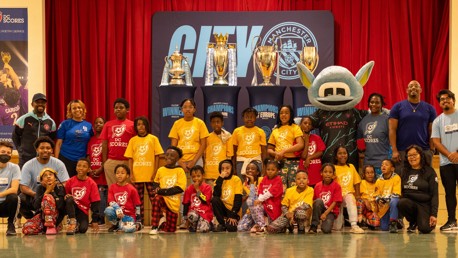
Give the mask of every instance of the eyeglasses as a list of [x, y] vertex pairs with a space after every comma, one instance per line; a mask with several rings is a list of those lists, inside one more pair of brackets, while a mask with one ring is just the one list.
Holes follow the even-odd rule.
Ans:
[[441, 102], [446, 101], [448, 101], [452, 98], [450, 97], [442, 97], [438, 100]]
[[407, 158], [414, 158], [419, 156], [419, 154], [417, 153], [415, 154], [413, 154], [407, 155]]

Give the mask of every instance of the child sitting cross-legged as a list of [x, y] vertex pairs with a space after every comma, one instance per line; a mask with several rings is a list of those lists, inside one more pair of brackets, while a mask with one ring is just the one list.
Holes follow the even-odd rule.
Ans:
[[124, 164], [118, 164], [115, 168], [116, 183], [110, 186], [108, 192], [108, 199], [109, 205], [104, 212], [107, 218], [107, 219], [114, 225], [108, 229], [108, 232], [113, 232], [121, 230], [127, 233], [132, 233], [142, 228], [140, 210], [140, 199], [135, 187], [128, 183], [130, 175], [130, 170], [128, 166]]
[[382, 231], [388, 231], [388, 229], [390, 233], [397, 233], [398, 207], [399, 198], [401, 194], [401, 178], [394, 172], [395, 168], [392, 159], [386, 159], [382, 161], [381, 169], [383, 173], [376, 182], [376, 199], [378, 214], [380, 218], [380, 227]]
[[287, 189], [284, 197], [281, 203], [282, 207], [282, 216], [279, 217], [267, 226], [267, 233], [284, 233], [288, 227], [291, 233], [292, 231], [292, 227], [296, 222], [298, 226], [298, 233], [301, 234], [305, 233], [305, 224], [311, 217], [312, 212], [313, 190], [312, 188], [308, 186], [308, 177], [307, 172], [300, 170], [296, 172], [295, 181], [295, 185]]

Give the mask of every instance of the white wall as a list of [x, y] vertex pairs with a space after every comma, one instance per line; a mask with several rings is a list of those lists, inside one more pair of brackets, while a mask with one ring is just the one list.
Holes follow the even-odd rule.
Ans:
[[[0, 7], [5, 8], [28, 8], [28, 18], [29, 22], [28, 27], [28, 72], [29, 78], [28, 82], [29, 92], [29, 101], [32, 95], [38, 92], [43, 92], [44, 94], [46, 89], [45, 68], [45, 25], [44, 4], [45, 0], [1, 0]], [[29, 105], [29, 110], [32, 108]]]

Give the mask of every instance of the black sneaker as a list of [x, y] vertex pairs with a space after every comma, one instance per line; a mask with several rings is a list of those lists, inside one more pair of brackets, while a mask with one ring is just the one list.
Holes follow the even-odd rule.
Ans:
[[391, 221], [389, 227], [389, 232], [392, 233], [397, 233], [398, 231], [397, 225], [397, 221]]
[[410, 223], [409, 227], [407, 228], [407, 232], [410, 233], [415, 233], [416, 231], [417, 226], [416, 223]]
[[214, 226], [213, 232], [224, 232], [226, 231], [226, 227], [220, 224], [218, 224], [215, 228]]
[[7, 228], [6, 235], [8, 236], [12, 236], [16, 235], [16, 230], [13, 222], [9, 222]]
[[317, 234], [317, 226], [313, 225], [311, 225], [308, 232], [310, 234]]
[[453, 230], [457, 228], [457, 222], [455, 221], [451, 222], [449, 220], [446, 224], [441, 227], [440, 226], [440, 231], [449, 231]]
[[115, 224], [111, 226], [108, 230], [108, 232], [115, 232], [119, 230], [119, 228], [118, 224]]

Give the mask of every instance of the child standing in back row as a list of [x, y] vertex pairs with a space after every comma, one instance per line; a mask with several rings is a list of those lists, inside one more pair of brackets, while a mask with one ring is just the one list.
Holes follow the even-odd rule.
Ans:
[[141, 204], [140, 208], [142, 225], [144, 222], [144, 190], [147, 190], [150, 201], [152, 202], [154, 196], [152, 180], [153, 181], [158, 167], [159, 155], [163, 154], [164, 152], [160, 143], [157, 137], [149, 133], [150, 131], [150, 125], [148, 119], [142, 116], [136, 118], [134, 121], [134, 129], [137, 135], [130, 139], [124, 156], [129, 159], [129, 167], [132, 172], [130, 179], [136, 188], [140, 198]]
[[352, 163], [348, 163], [348, 152], [345, 146], [338, 146], [334, 151], [334, 161], [336, 172], [336, 180], [342, 188], [342, 194], [343, 200], [342, 205], [340, 211], [340, 215], [335, 222], [335, 226], [337, 230], [341, 230], [344, 224], [343, 211], [343, 207], [346, 207], [348, 214], [351, 226], [351, 233], [359, 234], [364, 233], [364, 230], [360, 228], [357, 224], [357, 220], [358, 216], [357, 212], [356, 199], [360, 198], [360, 188], [361, 178]]
[[224, 123], [224, 118], [221, 112], [212, 112], [210, 115], [210, 123], [213, 130], [206, 139], [206, 149], [204, 154], [205, 166], [205, 172], [204, 177], [206, 182], [212, 186], [214, 185], [214, 181], [218, 178], [219, 174], [218, 169], [219, 162], [223, 160], [232, 158], [233, 154], [232, 136], [231, 133], [223, 129]]
[[259, 115], [256, 109], [250, 107], [243, 110], [242, 115], [244, 125], [235, 129], [232, 136], [234, 152], [233, 163], [236, 164], [236, 169], [238, 177], [243, 181], [246, 167], [253, 159], [261, 162], [265, 159], [267, 154], [266, 145], [266, 135], [263, 130], [255, 125], [256, 117]]

